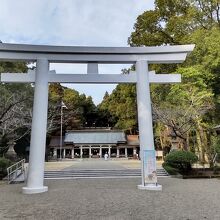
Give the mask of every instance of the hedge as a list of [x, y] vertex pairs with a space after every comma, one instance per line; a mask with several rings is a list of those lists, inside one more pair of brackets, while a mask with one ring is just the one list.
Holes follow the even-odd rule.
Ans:
[[162, 164], [162, 165], [165, 170], [166, 170], [169, 175], [177, 175], [179, 172], [179, 170], [175, 168], [170, 166], [170, 165], [165, 162]]
[[198, 161], [198, 157], [193, 153], [188, 151], [172, 151], [172, 152], [168, 154], [165, 158], [165, 163], [171, 167], [178, 169], [180, 172], [184, 172], [183, 173], [188, 171], [192, 169], [191, 168], [192, 164]]

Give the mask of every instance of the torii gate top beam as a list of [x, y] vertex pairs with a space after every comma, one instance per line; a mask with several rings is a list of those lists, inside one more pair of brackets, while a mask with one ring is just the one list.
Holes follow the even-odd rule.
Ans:
[[165, 46], [147, 47], [86, 47], [64, 46], [54, 46], [34, 45], [14, 44], [10, 44], [0, 43], [0, 60], [9, 61], [35, 61], [38, 59], [44, 58], [53, 63], [86, 63], [90, 62], [105, 63], [123, 63], [134, 64], [138, 60], [146, 60], [150, 63], [180, 63], [184, 61], [188, 53], [192, 52], [194, 45]]

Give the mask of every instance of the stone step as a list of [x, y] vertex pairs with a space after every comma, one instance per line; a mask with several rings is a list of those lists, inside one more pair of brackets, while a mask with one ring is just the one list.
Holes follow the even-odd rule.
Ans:
[[[141, 177], [141, 170], [139, 169], [76, 169], [75, 170], [71, 170], [51, 171], [45, 171], [44, 174], [44, 178], [47, 179], [71, 179], [90, 178], [134, 178]], [[157, 168], [157, 176], [160, 177], [167, 177], [169, 176], [166, 171], [162, 168]], [[13, 181], [13, 183], [20, 182], [21, 182], [21, 177], [20, 177]], [[24, 178], [22, 178], [22, 183], [24, 180]]]
[[[44, 178], [47, 179], [53, 179], [78, 178], [105, 178], [109, 177], [116, 178], [135, 177], [140, 177], [141, 175], [141, 170], [139, 169], [126, 169], [118, 170], [120, 169], [113, 170], [95, 169], [87, 170], [89, 169], [84, 170], [80, 170], [76, 169], [75, 170], [71, 170], [69, 171], [65, 170], [59, 171], [45, 171]], [[162, 168], [158, 168], [160, 169], [157, 169], [157, 176], [160, 177], [165, 177], [169, 176], [166, 171]]]

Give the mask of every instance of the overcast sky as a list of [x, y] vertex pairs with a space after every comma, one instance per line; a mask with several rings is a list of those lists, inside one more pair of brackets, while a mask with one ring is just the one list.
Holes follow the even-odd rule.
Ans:
[[[131, 33], [135, 22], [138, 15], [149, 9], [153, 9], [154, 5], [154, 0], [46, 0], [21, 0], [17, 1], [13, 0], [0, 0], [0, 40], [5, 43], [16, 43], [35, 44], [58, 45], [87, 46], [127, 46], [127, 40]], [[66, 84], [66, 86], [76, 89], [81, 93], [92, 96], [95, 104], [101, 103], [105, 91], [111, 92], [115, 87], [115, 85], [93, 85], [83, 84], [85, 85]], [[86, 65], [57, 65], [51, 65], [51, 69], [55, 69], [59, 72], [74, 73], [85, 73]], [[123, 65], [101, 65], [99, 69], [101, 73], [120, 73], [121, 68], [129, 66]]]

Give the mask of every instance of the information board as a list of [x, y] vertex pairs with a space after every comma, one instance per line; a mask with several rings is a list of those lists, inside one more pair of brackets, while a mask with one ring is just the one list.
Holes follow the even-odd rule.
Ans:
[[157, 184], [156, 166], [156, 157], [155, 150], [144, 150], [143, 153], [143, 161], [144, 177], [144, 184]]

